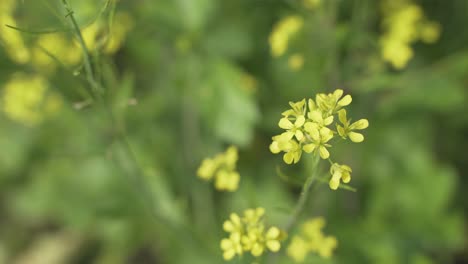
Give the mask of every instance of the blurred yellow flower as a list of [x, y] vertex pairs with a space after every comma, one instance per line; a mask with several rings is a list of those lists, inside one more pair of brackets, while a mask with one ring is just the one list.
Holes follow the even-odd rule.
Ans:
[[438, 23], [427, 20], [421, 7], [413, 3], [409, 0], [403, 0], [397, 1], [391, 0], [387, 0], [382, 3], [382, 11], [384, 15], [382, 26], [384, 33], [380, 38], [379, 42], [381, 47], [381, 55], [384, 61], [391, 63], [394, 68], [399, 69], [404, 68], [413, 56], [413, 51], [410, 45], [419, 40], [428, 43], [433, 43], [437, 41], [439, 37], [441, 29]]
[[[54, 72], [57, 66], [56, 61], [49, 55], [53, 55], [57, 59], [64, 64], [68, 66], [72, 66], [78, 64], [81, 59], [81, 54], [75, 51], [77, 47], [72, 41], [70, 41], [62, 35], [58, 33], [52, 34], [47, 34], [39, 36], [37, 40], [36, 39], [36, 44], [32, 51], [32, 63], [40, 70], [46, 71], [48, 73]], [[47, 54], [47, 52], [51, 54]]]
[[128, 33], [133, 27], [133, 21], [129, 14], [122, 12], [116, 12], [112, 25], [108, 25], [105, 20], [98, 20], [93, 23], [82, 30], [82, 35], [87, 47], [91, 51], [101, 51], [107, 54], [113, 54], [119, 50], [125, 39]]
[[31, 126], [40, 123], [47, 115], [55, 113], [59, 111], [62, 105], [62, 100], [59, 95], [49, 91], [47, 82], [43, 77], [36, 75], [28, 75], [21, 73], [16, 73], [4, 87], [3, 94], [3, 100], [2, 109], [9, 118], [18, 122]]
[[290, 56], [288, 60], [288, 65], [290, 69], [296, 71], [302, 69], [304, 62], [304, 58], [302, 54], [294, 54]]
[[200, 166], [197, 171], [197, 175], [204, 180], [209, 181], [214, 177], [215, 183], [215, 188], [222, 191], [233, 191], [237, 190], [239, 183], [240, 179], [240, 175], [236, 170], [236, 165], [238, 158], [238, 151], [235, 146], [231, 146], [223, 153], [218, 154], [212, 158], [207, 158], [203, 160]]
[[309, 253], [316, 253], [321, 257], [326, 259], [331, 257], [338, 244], [336, 238], [333, 236], [325, 236], [322, 231], [325, 225], [325, 221], [323, 217], [318, 217], [309, 220], [302, 224], [300, 234], [293, 237], [287, 249], [288, 256], [292, 258], [296, 263], [300, 263], [305, 261], [306, 257]]
[[16, 25], [16, 22], [12, 15], [12, 11], [10, 6], [7, 7], [2, 5], [3, 11], [1, 8], [0, 11], [0, 48], [2, 45], [10, 59], [19, 64], [24, 64], [28, 62], [30, 58], [30, 53], [25, 44], [22, 36], [20, 32], [14, 29], [4, 26], [7, 25]]
[[288, 43], [291, 37], [299, 31], [302, 27], [304, 22], [302, 17], [296, 15], [292, 15], [284, 18], [277, 23], [274, 27], [270, 35], [269, 39], [269, 43], [271, 48], [271, 52], [274, 57], [278, 57], [284, 54], [288, 47]]
[[246, 209], [242, 217], [234, 213], [230, 214], [230, 219], [225, 221], [223, 225], [224, 231], [230, 233], [229, 237], [221, 240], [220, 246], [223, 251], [223, 258], [226, 260], [230, 260], [237, 255], [241, 255], [245, 252], [249, 252], [256, 257], [260, 256], [267, 250], [274, 252], [280, 251], [281, 245], [280, 241], [286, 237], [285, 233], [277, 227], [272, 227], [266, 228], [264, 221], [265, 208], [257, 208], [255, 209]]

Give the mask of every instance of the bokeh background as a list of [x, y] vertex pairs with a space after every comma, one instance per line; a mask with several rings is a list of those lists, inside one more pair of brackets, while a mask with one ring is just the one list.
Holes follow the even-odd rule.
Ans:
[[[0, 0], [0, 263], [36, 264], [71, 263], [223, 263], [219, 242], [223, 236], [222, 223], [230, 213], [260, 206], [266, 208], [269, 223], [283, 227], [299, 195], [300, 187], [295, 183], [303, 181], [311, 170], [305, 157], [298, 165], [285, 166], [280, 155], [273, 155], [268, 148], [272, 136], [282, 132], [277, 124], [288, 103], [340, 88], [354, 97], [350, 110], [355, 118], [367, 118], [370, 123], [364, 143], [332, 148], [332, 154], [353, 167], [352, 185], [358, 192], [331, 191], [325, 183], [314, 190], [301, 218], [324, 216], [327, 220], [326, 232], [338, 237], [339, 245], [332, 259], [326, 260], [311, 255], [305, 263], [358, 263], [393, 264], [468, 263], [467, 237], [468, 139], [468, 1], [464, 0], [223, 0], [69, 0], [91, 54], [96, 77], [104, 88], [103, 97], [114, 113], [113, 122], [97, 101], [91, 98], [84, 70], [83, 60], [61, 0]], [[238, 170], [241, 175], [240, 189], [235, 192], [220, 192], [195, 176], [202, 159], [225, 150], [230, 144], [240, 148]], [[294, 263], [282, 251], [278, 256], [279, 263]], [[301, 22], [291, 29], [285, 22], [289, 17]], [[128, 140], [122, 144], [116, 131], [125, 131]], [[246, 256], [231, 263], [253, 263]], [[290, 179], [279, 177], [279, 170]]]

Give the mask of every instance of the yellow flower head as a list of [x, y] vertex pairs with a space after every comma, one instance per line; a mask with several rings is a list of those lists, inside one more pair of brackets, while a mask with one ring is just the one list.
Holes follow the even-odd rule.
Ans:
[[215, 188], [222, 191], [233, 191], [237, 190], [239, 183], [240, 179], [240, 175], [236, 170], [236, 166], [238, 158], [238, 151], [236, 147], [231, 146], [223, 153], [221, 153], [212, 158], [207, 158], [203, 160], [200, 166], [197, 171], [197, 175], [201, 178], [208, 181], [215, 177]]
[[288, 47], [288, 43], [291, 37], [295, 34], [302, 28], [303, 24], [303, 19], [299, 16], [294, 15], [286, 17], [281, 20], [275, 25], [273, 30], [269, 38], [269, 41], [273, 57], [278, 57], [284, 54]]
[[11, 78], [9, 82], [5, 84], [3, 92], [3, 101], [2, 108], [6, 115], [13, 120], [31, 126], [40, 123], [45, 117], [58, 111], [62, 105], [62, 101], [58, 94], [48, 91], [48, 86], [47, 82], [43, 77], [36, 75], [29, 75], [22, 73], [17, 73]]
[[379, 41], [381, 48], [381, 53], [383, 60], [389, 62], [395, 69], [401, 69], [405, 67], [414, 54], [411, 44], [419, 40], [428, 43], [433, 43], [437, 41], [439, 37], [441, 29], [440, 24], [427, 20], [421, 7], [415, 4], [410, 0], [405, 1], [385, 0], [382, 4], [382, 11], [384, 15], [382, 26], [384, 32]]
[[345, 139], [349, 137], [353, 142], [358, 143], [364, 141], [364, 136], [360, 133], [354, 131], [358, 130], [361, 130], [366, 129], [369, 125], [369, 123], [367, 119], [361, 119], [351, 124], [351, 120], [347, 120], [347, 114], [345, 109], [343, 109], [338, 112], [339, 119], [342, 125], [337, 125], [337, 130], [340, 136]]
[[[283, 152], [283, 159], [286, 164], [298, 163], [302, 156], [302, 152], [311, 153], [323, 159], [328, 159], [332, 165], [331, 170], [332, 177], [329, 183], [331, 189], [336, 190], [339, 186], [340, 181], [346, 183], [350, 181], [351, 168], [345, 165], [340, 165], [331, 161], [330, 157], [331, 155], [329, 150], [332, 146], [332, 140], [336, 138], [349, 139], [354, 142], [363, 142], [364, 136], [356, 131], [366, 129], [370, 123], [365, 119], [361, 119], [353, 123], [347, 119], [345, 108], [351, 104], [353, 98], [349, 95], [344, 95], [344, 90], [338, 89], [333, 92], [328, 94], [320, 93], [315, 96], [315, 101], [311, 98], [289, 103], [290, 109], [282, 112], [282, 116], [277, 125], [285, 131], [278, 135], [272, 137], [272, 142], [269, 147], [270, 151], [275, 154]], [[338, 134], [341, 137], [334, 137]]]
[[263, 217], [265, 212], [264, 208], [258, 208], [245, 210], [242, 217], [234, 213], [230, 214], [230, 219], [224, 222], [223, 229], [230, 234], [228, 238], [222, 239], [220, 245], [223, 252], [223, 258], [228, 261], [237, 255], [241, 255], [245, 252], [250, 252], [250, 254], [256, 257], [260, 256], [267, 250], [274, 252], [278, 252], [281, 247], [280, 241], [285, 238], [285, 233], [275, 226], [266, 228]]
[[335, 163], [330, 167], [331, 178], [329, 182], [329, 185], [332, 190], [337, 190], [340, 184], [340, 181], [343, 181], [343, 183], [349, 183], [351, 179], [351, 175], [352, 171], [350, 167], [346, 165], [341, 165], [337, 163]]
[[292, 258], [296, 263], [300, 263], [305, 261], [308, 254], [313, 253], [319, 254], [318, 255], [323, 258], [330, 258], [333, 254], [333, 252], [337, 246], [337, 242], [336, 238], [332, 236], [328, 236], [324, 235], [322, 230], [325, 226], [325, 220], [321, 217], [317, 217], [319, 218], [314, 218], [307, 221], [301, 226], [301, 232], [297, 235], [292, 238], [291, 242], [288, 247], [287, 252], [288, 256]]

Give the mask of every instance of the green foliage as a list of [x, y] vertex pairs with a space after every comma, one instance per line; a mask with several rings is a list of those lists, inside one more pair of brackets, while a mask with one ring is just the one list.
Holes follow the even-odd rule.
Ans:
[[[414, 264], [467, 262], [465, 213], [468, 208], [465, 190], [468, 186], [466, 175], [468, 81], [468, 35], [462, 29], [468, 22], [468, 5], [463, 1], [417, 1], [428, 20], [438, 22], [442, 28], [440, 38], [432, 45], [411, 41], [413, 55], [404, 69], [395, 69], [382, 59], [379, 40], [383, 33], [381, 0], [324, 1], [317, 7], [308, 10], [299, 0], [231, 0], [87, 1], [69, 0], [75, 17], [89, 46], [94, 77], [103, 90], [102, 102], [90, 88], [81, 50], [61, 0], [20, 1], [0, 0], [0, 263], [221, 263], [223, 259], [219, 241], [224, 237], [222, 225], [231, 212], [241, 212], [247, 208], [265, 207], [270, 225], [284, 227], [305, 180], [313, 172], [312, 160], [302, 156], [301, 163], [286, 167], [279, 155], [273, 155], [268, 149], [272, 136], [278, 133], [278, 118], [289, 102], [340, 89], [353, 96], [353, 107], [349, 109], [349, 116], [366, 117], [372, 125], [365, 131], [365, 141], [358, 145], [334, 146], [331, 150], [339, 161], [353, 168], [352, 192], [342, 189], [330, 191], [327, 178], [315, 187], [305, 204], [301, 220], [323, 215], [327, 221], [327, 232], [336, 236], [338, 247], [329, 261], [313, 255], [303, 263], [407, 263]], [[44, 111], [40, 122], [27, 124], [15, 119], [4, 109], [6, 86], [19, 71], [26, 76], [43, 76], [45, 94], [59, 94], [61, 105], [53, 111]], [[196, 177], [197, 167], [203, 159], [223, 151], [230, 144], [240, 148], [237, 170], [240, 174], [239, 190], [233, 193], [219, 192]], [[289, 37], [286, 53], [276, 58], [271, 55], [269, 36], [280, 20], [291, 15], [303, 17], [303, 26]], [[285, 240], [279, 253], [262, 257], [258, 263], [292, 263], [285, 253], [289, 241]], [[299, 53], [304, 65], [291, 67], [289, 59]], [[45, 36], [59, 36], [64, 43], [44, 41]], [[39, 43], [53, 43], [43, 48], [52, 53], [44, 55], [38, 48]], [[253, 263], [249, 255], [231, 263]]]

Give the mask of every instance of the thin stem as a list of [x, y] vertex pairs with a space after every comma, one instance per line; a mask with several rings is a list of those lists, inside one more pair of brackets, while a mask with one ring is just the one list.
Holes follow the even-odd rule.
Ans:
[[99, 86], [95, 79], [93, 70], [92, 69], [90, 52], [86, 45], [80, 29], [76, 20], [74, 16], [74, 13], [67, 1], [68, 0], [61, 0], [67, 12], [67, 17], [69, 17], [76, 35], [78, 39], [79, 44], [83, 52], [83, 57], [85, 70], [88, 82], [89, 82], [96, 96], [100, 98], [100, 92]]
[[285, 228], [285, 232], [289, 232], [291, 228], [295, 225], [299, 218], [299, 217], [303, 210], [306, 202], [308, 199], [311, 188], [316, 178], [318, 173], [317, 168], [318, 162], [320, 159], [319, 155], [316, 155], [313, 163], [314, 169], [313, 173], [308, 177], [302, 188], [298, 201], [290, 218]]

